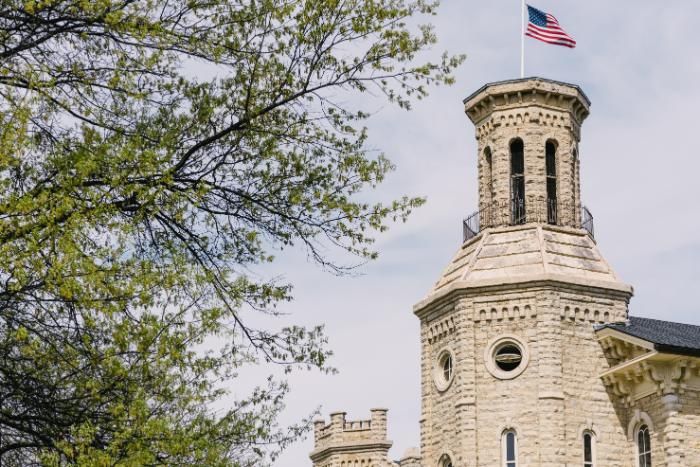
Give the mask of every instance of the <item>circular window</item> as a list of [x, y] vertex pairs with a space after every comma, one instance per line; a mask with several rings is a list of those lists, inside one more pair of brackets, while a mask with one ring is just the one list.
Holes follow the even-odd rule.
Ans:
[[504, 371], [514, 371], [522, 362], [522, 352], [518, 346], [508, 343], [500, 347], [496, 352], [494, 360], [497, 366]]
[[527, 348], [518, 337], [512, 336], [501, 336], [491, 341], [487, 347], [484, 356], [486, 367], [492, 375], [499, 379], [512, 379], [518, 376], [524, 371], [527, 366], [529, 359]]
[[434, 380], [438, 390], [445, 391], [450, 385], [454, 377], [454, 360], [452, 352], [446, 349], [439, 353], [438, 357], [435, 363], [433, 372], [434, 374]]
[[446, 353], [443, 357], [440, 362], [440, 366], [442, 370], [443, 381], [450, 381], [452, 377], [453, 367], [452, 357], [450, 353]]

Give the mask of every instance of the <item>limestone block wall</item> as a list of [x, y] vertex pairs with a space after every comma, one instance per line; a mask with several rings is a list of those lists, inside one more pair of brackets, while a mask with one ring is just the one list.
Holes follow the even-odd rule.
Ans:
[[688, 390], [679, 397], [679, 404], [678, 409], [674, 415], [676, 429], [678, 433], [674, 440], [675, 455], [679, 456], [677, 458], [681, 465], [695, 465], [700, 466], [700, 391], [696, 390]]
[[[462, 436], [456, 436], [459, 425], [455, 407], [458, 401], [459, 387], [464, 383], [461, 371], [468, 356], [465, 350], [464, 329], [467, 324], [464, 310], [456, 303], [451, 303], [435, 311], [433, 315], [421, 323], [421, 386], [422, 390], [421, 443], [420, 449], [423, 465], [438, 465], [439, 457], [446, 453], [455, 461], [454, 453], [458, 451], [462, 440]], [[444, 391], [440, 391], [435, 383], [436, 362], [440, 354], [445, 351], [451, 351], [453, 358], [455, 375], [451, 383]]]
[[[507, 428], [517, 432], [519, 465], [559, 467], [566, 464], [577, 465], [582, 462], [582, 432], [587, 429], [596, 434], [600, 465], [629, 465], [630, 455], [618, 448], [627, 442], [614, 405], [598, 375], [609, 366], [594, 335], [593, 324], [626, 319], [628, 295], [613, 291], [557, 284], [535, 286], [524, 284], [497, 289], [468, 291], [425, 314], [421, 321], [423, 349], [422, 356], [422, 380], [423, 408], [421, 428], [421, 450], [424, 466], [436, 466], [442, 455], [448, 455], [455, 465], [468, 467], [501, 465], [501, 435]], [[512, 336], [524, 344], [529, 358], [525, 371], [514, 379], [504, 380], [495, 377], [486, 366], [487, 351], [494, 340], [504, 336]], [[435, 382], [435, 363], [445, 348], [452, 352], [455, 360], [454, 379], [448, 388], [441, 390]]]
[[622, 308], [623, 304], [602, 294], [595, 297], [574, 297], [569, 294], [562, 294], [558, 297], [561, 323], [561, 338], [566, 344], [562, 346], [562, 384], [565, 427], [562, 434], [566, 448], [563, 461], [569, 465], [582, 465], [583, 457], [583, 433], [589, 430], [594, 436], [597, 465], [606, 466], [633, 466], [633, 458], [627, 450], [619, 448], [627, 445], [627, 435], [613, 397], [607, 391], [605, 386], [599, 376], [609, 365], [602, 348], [595, 338], [593, 325], [603, 323], [603, 317], [609, 313], [617, 321], [626, 316]]
[[[492, 295], [480, 296], [473, 301], [473, 309], [476, 317], [473, 336], [476, 363], [474, 372], [476, 409], [476, 451], [461, 453], [466, 458], [476, 458], [473, 465], [484, 466], [501, 465], [502, 434], [505, 429], [513, 429], [517, 435], [519, 460], [521, 465], [538, 465], [540, 448], [539, 437], [540, 414], [541, 408], [538, 402], [539, 369], [542, 341], [538, 341], [537, 317], [539, 312], [537, 290], [515, 290]], [[524, 344], [529, 355], [528, 366], [522, 374], [512, 380], [499, 380], [488, 371], [484, 354], [493, 340], [504, 335], [516, 337]], [[487, 311], [486, 319], [480, 319], [484, 310], [498, 310], [495, 316]], [[524, 312], [513, 314], [509, 311], [518, 309]]]
[[652, 454], [652, 465], [662, 467], [667, 467], [668, 465], [664, 450], [665, 432], [667, 419], [665, 415], [665, 408], [661, 397], [649, 396], [635, 402], [633, 406], [624, 406], [620, 407], [621, 419], [621, 424], [627, 432], [627, 437], [626, 450], [632, 458], [631, 466], [636, 466], [637, 446], [635, 437], [636, 435], [635, 430], [643, 423], [650, 426], [651, 432]]
[[[680, 394], [653, 394], [638, 400], [628, 406], [621, 406], [619, 409], [621, 424], [626, 431], [627, 439], [626, 450], [634, 460], [637, 455], [636, 431], [643, 423], [651, 428], [652, 458], [652, 465], [663, 467], [675, 467], [700, 466], [700, 390], [687, 390]], [[635, 466], [634, 462], [630, 465]]]

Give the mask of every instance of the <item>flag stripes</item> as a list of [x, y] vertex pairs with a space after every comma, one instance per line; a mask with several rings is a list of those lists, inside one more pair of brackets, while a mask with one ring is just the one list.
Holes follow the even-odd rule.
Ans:
[[576, 41], [565, 32], [560, 26], [556, 18], [552, 15], [541, 11], [527, 4], [529, 19], [525, 35], [546, 43], [573, 48], [576, 46]]

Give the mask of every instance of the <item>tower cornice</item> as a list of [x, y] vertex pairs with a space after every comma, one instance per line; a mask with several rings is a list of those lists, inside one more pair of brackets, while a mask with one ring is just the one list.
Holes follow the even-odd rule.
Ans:
[[634, 291], [632, 286], [621, 282], [611, 282], [592, 279], [573, 278], [565, 274], [545, 273], [531, 276], [526, 279], [518, 278], [503, 280], [461, 281], [452, 283], [443, 290], [429, 295], [413, 306], [413, 312], [418, 318], [422, 318], [447, 303], [452, 303], [459, 297], [477, 296], [509, 291], [548, 287], [554, 287], [560, 290], [582, 291], [583, 289], [617, 297], [624, 300], [629, 301], [633, 295]]
[[464, 100], [465, 112], [473, 123], [478, 126], [488, 117], [496, 112], [519, 108], [523, 109], [534, 106], [540, 108], [570, 113], [575, 123], [580, 126], [589, 113], [591, 102], [579, 86], [572, 84], [536, 77], [502, 81], [486, 84]]

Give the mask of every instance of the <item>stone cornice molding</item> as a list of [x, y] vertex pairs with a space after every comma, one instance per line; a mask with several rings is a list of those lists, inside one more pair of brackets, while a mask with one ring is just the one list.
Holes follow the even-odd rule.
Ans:
[[414, 305], [413, 310], [415, 315], [422, 318], [439, 307], [451, 301], [457, 296], [476, 296], [496, 292], [508, 291], [517, 288], [543, 287], [554, 286], [561, 289], [566, 289], [575, 291], [584, 289], [588, 291], [592, 290], [608, 294], [612, 294], [621, 299], [629, 300], [633, 293], [633, 288], [629, 285], [619, 282], [603, 281], [591, 279], [586, 279], [560, 274], [547, 273], [545, 274], [534, 274], [525, 279], [520, 277], [478, 281], [456, 281], [437, 292], [428, 296]]
[[[590, 101], [578, 86], [541, 78], [529, 78], [497, 82], [487, 84], [468, 97], [464, 100], [465, 112], [476, 127], [480, 126], [486, 117], [496, 112], [506, 111], [516, 109], [524, 111], [529, 108], [568, 113], [574, 124], [579, 126], [589, 114]], [[536, 117], [538, 113], [532, 112], [528, 113]]]
[[631, 360], [642, 354], [655, 350], [654, 344], [650, 342], [640, 338], [626, 334], [610, 328], [604, 328], [597, 331], [598, 340], [608, 356], [618, 360]]
[[[624, 405], [630, 407], [638, 400], [651, 395], [659, 397], [670, 395], [683, 395], [688, 388], [700, 392], [700, 373], [698, 369], [700, 365], [700, 358], [682, 356], [654, 351], [649, 351], [643, 355], [635, 356], [623, 361], [600, 375], [603, 382], [609, 389], [614, 396], [618, 397]], [[613, 346], [608, 346], [605, 352], [609, 353]], [[616, 352], [620, 352], [622, 348], [617, 348]]]

